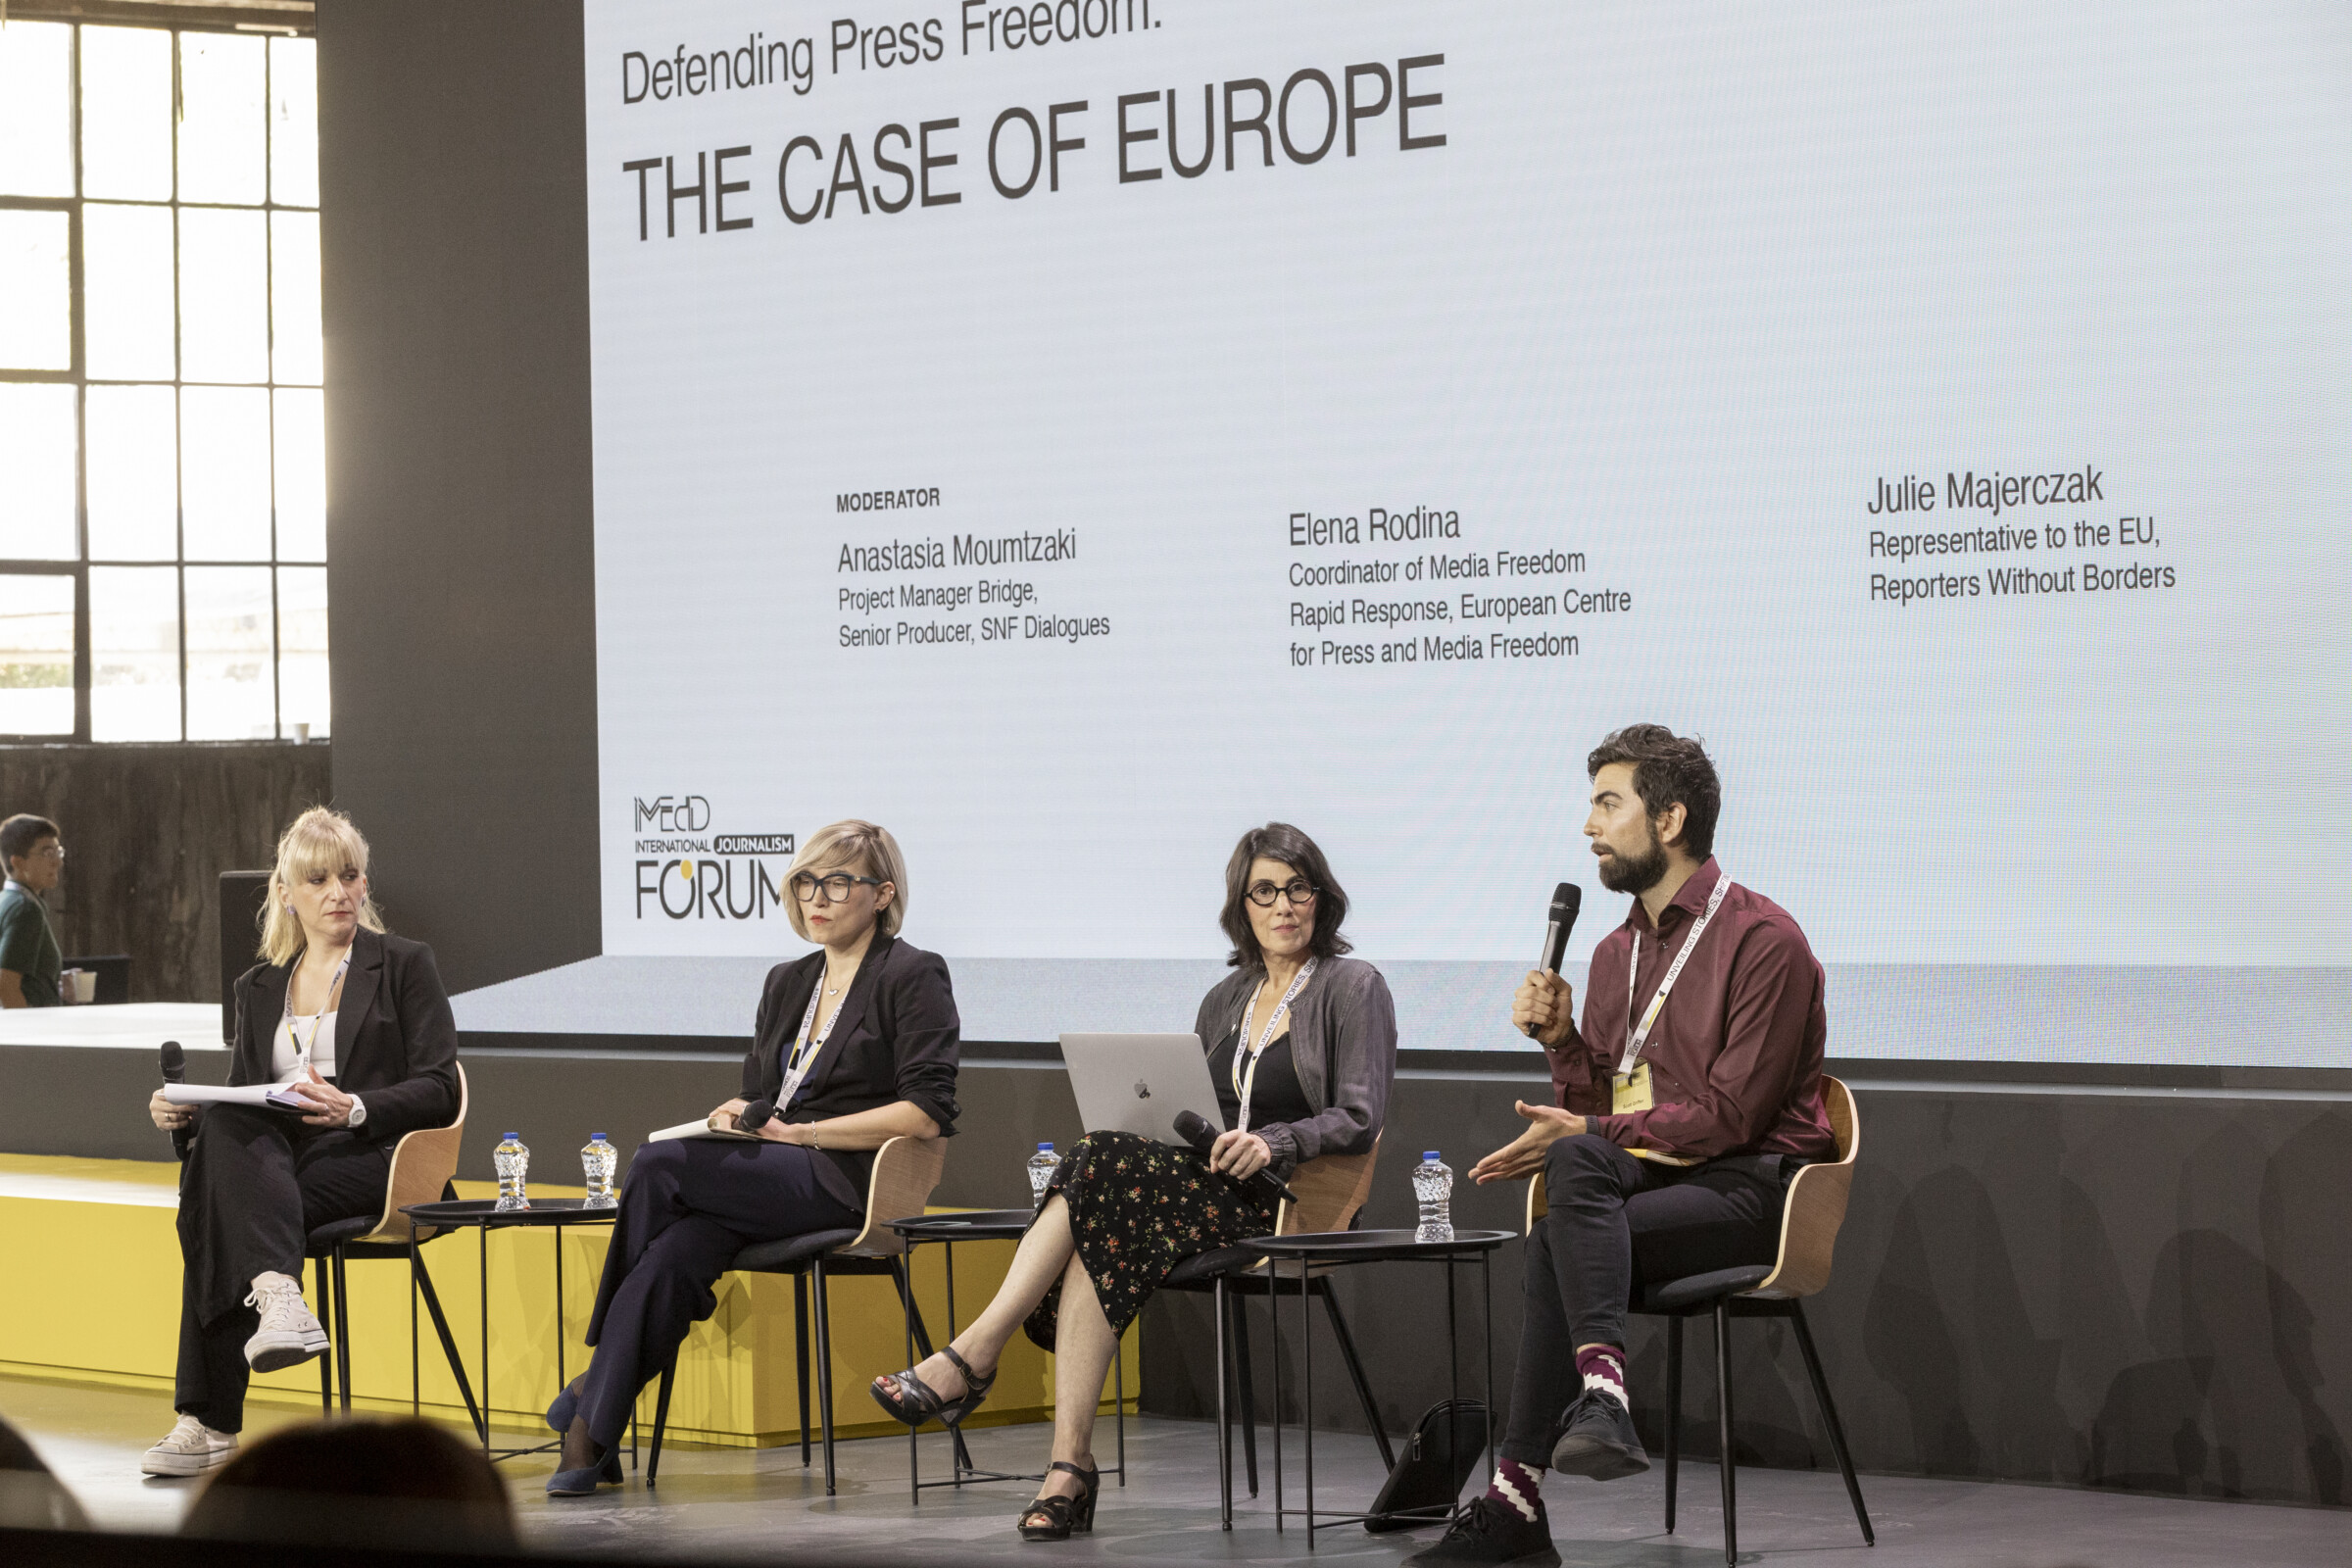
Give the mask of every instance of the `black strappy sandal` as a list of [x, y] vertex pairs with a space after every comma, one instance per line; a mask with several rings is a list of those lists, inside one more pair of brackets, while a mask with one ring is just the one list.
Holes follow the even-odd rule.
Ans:
[[[1049, 1471], [1060, 1471], [1079, 1477], [1085, 1490], [1076, 1497], [1059, 1494], [1040, 1495], [1024, 1508], [1019, 1518], [1018, 1532], [1023, 1540], [1033, 1542], [1066, 1541], [1074, 1534], [1091, 1534], [1099, 1492], [1100, 1470], [1083, 1470], [1071, 1462], [1056, 1460], [1050, 1462]], [[1048, 1523], [1034, 1526], [1031, 1521], [1042, 1516]]]
[[896, 1419], [912, 1428], [936, 1419], [953, 1428], [981, 1404], [997, 1380], [995, 1371], [981, 1378], [952, 1346], [943, 1348], [941, 1353], [960, 1372], [966, 1384], [966, 1392], [958, 1398], [948, 1400], [922, 1381], [912, 1369], [890, 1375], [901, 1393], [896, 1397], [886, 1393], [878, 1383], [869, 1384], [869, 1390], [879, 1404]]

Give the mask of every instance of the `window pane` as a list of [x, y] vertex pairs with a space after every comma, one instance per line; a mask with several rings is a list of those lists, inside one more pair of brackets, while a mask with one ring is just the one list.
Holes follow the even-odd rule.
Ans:
[[269, 393], [261, 389], [189, 387], [181, 391], [181, 499], [185, 559], [267, 562], [270, 557], [270, 472]]
[[88, 455], [86, 474], [90, 553], [93, 560], [172, 561], [177, 555], [177, 444], [173, 389], [167, 386], [92, 386], [84, 393]]
[[220, 202], [260, 205], [266, 198], [266, 39], [190, 31], [180, 35], [181, 119], [178, 129], [179, 199], [184, 202]]
[[316, 70], [316, 45], [313, 39], [272, 38], [270, 45], [271, 199], [281, 205], [318, 206]]
[[194, 381], [264, 382], [269, 374], [266, 215], [260, 211], [180, 210], [180, 317], [182, 379]]
[[324, 560], [326, 543], [323, 461], [323, 393], [302, 389], [280, 389], [275, 395], [276, 554], [279, 561], [316, 562]]
[[296, 736], [295, 724], [308, 723], [310, 738], [322, 738], [330, 733], [328, 663], [326, 575], [324, 567], [287, 567], [278, 571], [280, 734], [290, 739]]
[[70, 576], [0, 575], [0, 735], [70, 735], [74, 727], [74, 579]]
[[171, 378], [175, 374], [172, 209], [164, 206], [126, 206], [92, 203], [83, 208], [85, 366], [87, 375], [111, 379]]
[[83, 26], [81, 30], [81, 121], [84, 196], [167, 200], [172, 196], [172, 33], [155, 28]]
[[68, 196], [74, 195], [70, 98], [71, 26], [64, 24], [19, 22], [0, 28], [0, 195]]
[[187, 739], [194, 740], [271, 738], [275, 733], [275, 700], [272, 656], [273, 634], [270, 572], [267, 567], [191, 567], [186, 570]]
[[91, 720], [94, 741], [180, 740], [177, 567], [93, 567], [88, 572], [92, 660]]
[[0, 383], [0, 559], [72, 559], [75, 554], [74, 390], [71, 385]]
[[68, 214], [49, 211], [0, 210], [0, 368], [71, 369], [71, 322]]
[[315, 385], [323, 383], [319, 280], [319, 220], [316, 213], [280, 213], [270, 214], [272, 238], [271, 282], [274, 329], [274, 379], [281, 382]]

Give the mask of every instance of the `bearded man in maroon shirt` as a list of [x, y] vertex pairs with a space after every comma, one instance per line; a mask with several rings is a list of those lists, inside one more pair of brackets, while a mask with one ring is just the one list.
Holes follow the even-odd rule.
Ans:
[[1494, 1485], [1437, 1544], [1410, 1560], [1418, 1564], [1558, 1564], [1539, 1489], [1545, 1468], [1604, 1481], [1643, 1472], [1649, 1463], [1635, 1431], [1625, 1385], [1624, 1316], [1642, 1285], [1774, 1260], [1788, 1182], [1806, 1161], [1836, 1156], [1820, 1087], [1826, 1035], [1823, 973], [1794, 919], [1773, 902], [1725, 878], [1711, 853], [1721, 786], [1700, 743], [1646, 723], [1612, 733], [1590, 755], [1591, 813], [1585, 827], [1604, 888], [1635, 896], [1626, 917], [1593, 951], [1582, 1028], [1573, 1019], [1573, 989], [1557, 975], [1534, 970], [1514, 995], [1512, 1019], [1547, 1051], [1556, 1104], [1517, 1104], [1528, 1131], [1471, 1168], [1479, 1184], [1545, 1175], [1548, 1210], [1527, 1239], [1525, 1317], [1509, 1420]]

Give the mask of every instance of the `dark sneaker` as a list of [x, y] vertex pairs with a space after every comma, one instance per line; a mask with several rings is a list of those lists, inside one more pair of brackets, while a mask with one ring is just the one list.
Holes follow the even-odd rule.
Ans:
[[1630, 1410], [1621, 1401], [1597, 1389], [1590, 1389], [1568, 1409], [1564, 1432], [1552, 1450], [1551, 1467], [1556, 1471], [1599, 1481], [1617, 1480], [1642, 1473], [1649, 1468], [1646, 1453], [1636, 1433]]
[[1524, 1565], [1528, 1568], [1556, 1568], [1561, 1560], [1551, 1542], [1546, 1519], [1539, 1502], [1538, 1518], [1530, 1522], [1515, 1509], [1484, 1496], [1474, 1500], [1438, 1543], [1404, 1561], [1423, 1568], [1448, 1568], [1452, 1565]]

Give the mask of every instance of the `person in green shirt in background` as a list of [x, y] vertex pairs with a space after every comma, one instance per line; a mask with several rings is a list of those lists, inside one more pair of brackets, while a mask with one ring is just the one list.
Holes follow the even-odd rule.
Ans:
[[6, 864], [7, 880], [0, 894], [0, 1007], [55, 1006], [61, 1003], [62, 954], [41, 897], [61, 882], [64, 854], [57, 825], [45, 818], [21, 812], [0, 823], [0, 860]]

